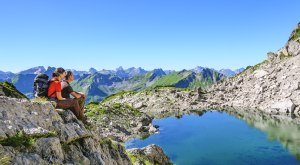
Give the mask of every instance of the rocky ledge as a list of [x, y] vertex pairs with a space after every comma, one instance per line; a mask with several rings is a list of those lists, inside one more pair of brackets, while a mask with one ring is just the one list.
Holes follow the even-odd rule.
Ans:
[[24, 165], [35, 164], [119, 164], [124, 165], [132, 163], [125, 149], [122, 145], [103, 136], [92, 129], [96, 126], [86, 126], [74, 116], [72, 112], [68, 110], [58, 114], [50, 102], [32, 102], [26, 99], [19, 99], [0, 96], [0, 164], [20, 164]]
[[71, 111], [66, 111], [60, 115], [56, 112], [52, 105], [48, 102], [41, 103], [37, 102], [31, 102], [27, 100], [10, 98], [0, 96], [0, 164], [132, 164], [126, 153], [124, 147], [117, 143], [110, 143], [85, 127], [81, 121], [77, 120]]

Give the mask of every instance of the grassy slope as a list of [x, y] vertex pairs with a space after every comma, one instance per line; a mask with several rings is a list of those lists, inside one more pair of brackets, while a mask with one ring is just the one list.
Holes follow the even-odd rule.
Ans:
[[1, 82], [0, 85], [0, 89], [5, 95], [6, 96], [16, 98], [27, 98], [26, 96], [17, 90], [13, 84], [6, 82]]
[[161, 87], [159, 86], [168, 87], [174, 87], [178, 82], [187, 77], [192, 73], [190, 72], [191, 73], [186, 72], [184, 73], [178, 72], [174, 72], [172, 73], [167, 75], [157, 80], [152, 86], [153, 87]]

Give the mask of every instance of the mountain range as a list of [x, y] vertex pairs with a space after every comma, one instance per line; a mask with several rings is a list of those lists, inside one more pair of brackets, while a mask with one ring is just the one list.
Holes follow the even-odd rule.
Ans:
[[[71, 84], [75, 90], [84, 92], [87, 96], [87, 102], [94, 101], [99, 101], [112, 94], [122, 91], [140, 91], [146, 89], [152, 89], [156, 87], [172, 87], [183, 88], [206, 87], [226, 77], [230, 77], [244, 70], [244, 68], [233, 71], [229, 69], [223, 69], [219, 71], [199, 66], [190, 70], [175, 71], [159, 69], [155, 69], [151, 71], [148, 71], [140, 67], [138, 68], [133, 67], [126, 69], [120, 67], [115, 70], [97, 70], [94, 68], [90, 68], [89, 71], [80, 71], [72, 69], [66, 69], [73, 71], [76, 80]], [[8, 81], [15, 85], [17, 89], [23, 93], [29, 98], [33, 98], [33, 81], [37, 74], [43, 73], [51, 77], [55, 69], [54, 67], [48, 67], [38, 66], [19, 72], [20, 73], [4, 72], [0, 71], [0, 81]]]

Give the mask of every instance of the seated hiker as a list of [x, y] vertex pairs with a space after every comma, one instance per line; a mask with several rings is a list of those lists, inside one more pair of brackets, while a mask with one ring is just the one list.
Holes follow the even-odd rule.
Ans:
[[70, 95], [71, 95], [75, 98], [74, 99], [78, 100], [78, 102], [80, 106], [80, 110], [84, 113], [85, 99], [85, 94], [82, 94], [84, 93], [74, 91], [70, 84], [73, 80], [74, 82], [74, 76], [71, 70], [66, 72], [65, 81], [64, 79], [61, 83], [62, 91], [62, 97], [64, 98], [71, 99]]
[[57, 102], [56, 108], [66, 109], [70, 109], [79, 120], [85, 121], [83, 111], [81, 111], [80, 104], [79, 106], [78, 100], [73, 99], [69, 99], [62, 97], [62, 93], [61, 92], [62, 90], [61, 85], [61, 81], [65, 76], [65, 70], [62, 68], [56, 68], [56, 69], [53, 74], [51, 79], [50, 82], [48, 90], [48, 96], [52, 101], [56, 101], [56, 104]]

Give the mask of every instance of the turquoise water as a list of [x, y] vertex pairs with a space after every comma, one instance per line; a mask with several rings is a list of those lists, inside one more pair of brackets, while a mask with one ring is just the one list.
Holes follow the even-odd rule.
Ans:
[[[251, 120], [251, 126], [246, 123], [249, 123], [223, 112], [223, 113], [214, 111], [205, 113], [203, 116], [193, 115], [185, 115], [179, 119], [175, 117], [170, 117], [162, 119], [154, 119], [153, 124], [160, 126], [160, 133], [152, 135], [146, 139], [132, 139], [126, 143], [126, 148], [141, 148], [151, 144], [156, 144], [163, 148], [164, 152], [170, 157], [172, 162], [178, 165], [190, 165], [207, 164], [211, 165], [216, 164], [235, 164], [239, 165], [246, 164], [264, 165], [271, 164], [287, 165], [292, 164], [300, 164], [300, 162], [296, 159], [298, 152], [300, 146], [293, 146], [294, 149], [291, 154], [276, 138], [285, 141], [281, 135], [276, 136], [276, 132], [282, 133], [280, 130], [287, 130], [284, 127], [273, 122], [266, 121], [271, 124], [271, 127], [263, 120], [258, 121], [259, 129], [252, 127], [257, 123]], [[289, 143], [289, 145], [300, 144], [300, 137], [291, 138], [285, 135], [289, 139], [286, 141], [293, 140], [299, 140], [295, 143]], [[294, 130], [288, 130], [291, 131], [299, 131], [293, 134], [292, 136], [299, 135], [300, 131], [297, 125]], [[267, 133], [270, 127], [272, 130], [272, 139]], [[281, 128], [277, 132], [276, 130], [277, 126]]]

